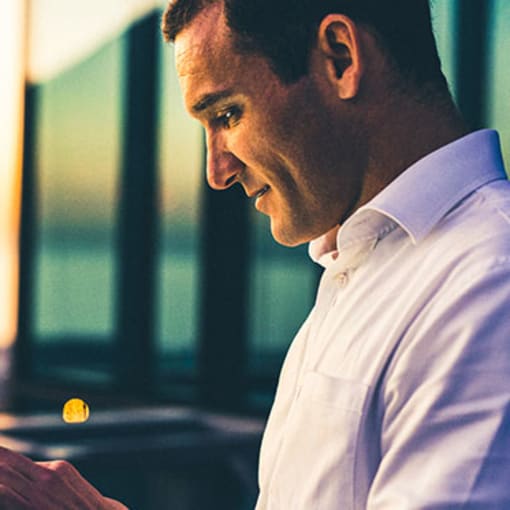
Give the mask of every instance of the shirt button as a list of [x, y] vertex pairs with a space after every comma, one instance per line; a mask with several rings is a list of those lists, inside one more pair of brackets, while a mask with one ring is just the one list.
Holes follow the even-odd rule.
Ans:
[[347, 285], [348, 281], [348, 274], [345, 272], [341, 272], [336, 275], [335, 278], [337, 282], [340, 287], [344, 287]]

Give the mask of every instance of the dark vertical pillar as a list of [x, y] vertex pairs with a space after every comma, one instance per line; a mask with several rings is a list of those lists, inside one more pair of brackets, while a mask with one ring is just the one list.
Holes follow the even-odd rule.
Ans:
[[457, 5], [457, 60], [456, 64], [457, 102], [459, 108], [471, 129], [478, 129], [485, 126], [487, 106], [488, 52], [488, 28], [490, 0], [458, 0]]
[[248, 251], [249, 235], [248, 211], [249, 201], [240, 187], [237, 186], [221, 193], [204, 186], [203, 214], [202, 225], [203, 229], [201, 271], [202, 277], [200, 326], [198, 364], [200, 399], [201, 404], [209, 408], [222, 408], [235, 409], [241, 405], [246, 385], [247, 331], [247, 298], [249, 271], [248, 265], [250, 258]]
[[125, 111], [120, 209], [119, 231], [118, 278], [118, 310], [117, 337], [115, 362], [117, 369], [117, 384], [124, 391], [146, 394], [151, 392], [154, 372], [154, 303], [157, 216], [156, 183], [157, 179], [156, 162], [157, 134], [157, 89], [159, 34], [159, 15], [154, 13], [138, 22], [130, 29], [127, 45]]
[[18, 327], [17, 339], [14, 348], [14, 375], [17, 380], [28, 380], [33, 374], [33, 328], [34, 318], [33, 301], [35, 276], [34, 265], [34, 255], [37, 209], [36, 152], [36, 123], [37, 89], [35, 85], [27, 85], [25, 93], [25, 106], [24, 129], [22, 190], [21, 215], [20, 248], [19, 265], [20, 269], [19, 280]]

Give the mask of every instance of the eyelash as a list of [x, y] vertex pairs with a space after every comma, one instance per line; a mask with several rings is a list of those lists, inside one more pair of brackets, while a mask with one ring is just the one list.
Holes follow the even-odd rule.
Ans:
[[240, 108], [234, 106], [227, 109], [216, 117], [215, 116], [214, 122], [219, 126], [224, 129], [229, 129], [233, 127], [237, 124], [240, 119], [242, 112]]

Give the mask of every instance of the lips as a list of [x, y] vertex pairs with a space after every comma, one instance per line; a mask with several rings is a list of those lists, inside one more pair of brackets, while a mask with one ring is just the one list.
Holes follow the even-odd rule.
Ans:
[[270, 187], [269, 185], [266, 185], [258, 191], [254, 194], [253, 193], [253, 198], [257, 199], [261, 197], [268, 191], [269, 191]]

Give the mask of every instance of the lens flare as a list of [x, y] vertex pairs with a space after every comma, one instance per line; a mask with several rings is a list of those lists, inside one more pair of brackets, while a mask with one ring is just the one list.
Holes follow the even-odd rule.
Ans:
[[88, 420], [90, 412], [88, 404], [80, 398], [72, 398], [65, 403], [63, 407], [62, 416], [63, 420], [67, 423], [82, 423]]

